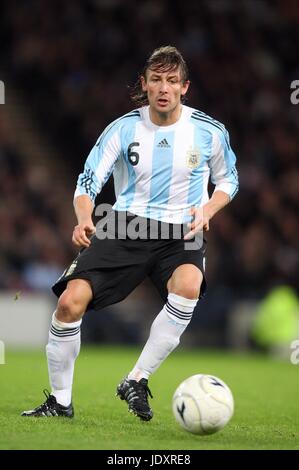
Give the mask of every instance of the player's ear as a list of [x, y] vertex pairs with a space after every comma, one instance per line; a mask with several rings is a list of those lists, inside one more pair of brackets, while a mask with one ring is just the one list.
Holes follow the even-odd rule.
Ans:
[[187, 93], [190, 83], [190, 82], [191, 81], [187, 80], [183, 83], [181, 95], [183, 96]]
[[141, 75], [140, 78], [141, 85], [142, 89], [143, 92], [147, 92], [147, 86], [145, 77]]

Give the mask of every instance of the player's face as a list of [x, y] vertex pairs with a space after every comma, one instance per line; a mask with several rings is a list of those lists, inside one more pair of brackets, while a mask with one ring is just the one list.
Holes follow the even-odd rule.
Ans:
[[147, 93], [149, 104], [153, 113], [164, 114], [171, 114], [176, 111], [180, 110], [181, 96], [184, 96], [187, 92], [189, 85], [189, 81], [183, 82], [181, 76], [181, 71], [179, 67], [166, 72], [161, 72], [149, 69], [146, 71], [146, 77], [141, 77], [143, 91]]

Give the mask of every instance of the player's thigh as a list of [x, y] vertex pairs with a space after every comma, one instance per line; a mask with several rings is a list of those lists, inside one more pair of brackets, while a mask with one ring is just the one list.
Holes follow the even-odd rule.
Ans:
[[191, 298], [192, 299], [197, 298], [200, 292], [200, 288], [203, 281], [203, 275], [201, 271], [198, 267], [193, 264], [182, 264], [176, 268], [168, 281], [167, 286], [168, 292], [177, 294], [187, 298]]

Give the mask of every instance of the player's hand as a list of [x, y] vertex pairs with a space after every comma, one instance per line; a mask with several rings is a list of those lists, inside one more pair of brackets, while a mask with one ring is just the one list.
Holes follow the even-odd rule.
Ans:
[[184, 236], [184, 240], [188, 240], [192, 239], [195, 235], [197, 233], [201, 231], [209, 231], [209, 223], [210, 217], [207, 210], [203, 207], [198, 208], [194, 207], [193, 206], [190, 210], [190, 214], [193, 218], [192, 222], [187, 224], [188, 228], [190, 228], [190, 231]]
[[91, 243], [90, 239], [88, 238], [90, 237], [96, 232], [96, 228], [95, 227], [92, 222], [84, 223], [82, 223], [75, 226], [73, 231], [72, 240], [73, 244], [77, 247], [89, 247]]

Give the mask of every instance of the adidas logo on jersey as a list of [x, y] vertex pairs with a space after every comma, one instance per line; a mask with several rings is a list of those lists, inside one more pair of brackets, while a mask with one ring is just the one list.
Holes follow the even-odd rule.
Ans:
[[171, 147], [168, 143], [166, 138], [165, 138], [159, 142], [157, 146], [157, 147], [162, 148], [169, 148]]

